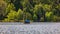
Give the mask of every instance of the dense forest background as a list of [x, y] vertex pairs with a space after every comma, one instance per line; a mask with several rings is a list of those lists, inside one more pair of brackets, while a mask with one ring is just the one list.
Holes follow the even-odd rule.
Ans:
[[0, 20], [2, 20], [2, 22], [20, 22], [24, 20], [29, 19], [30, 21], [37, 22], [60, 22], [60, 0], [0, 0]]

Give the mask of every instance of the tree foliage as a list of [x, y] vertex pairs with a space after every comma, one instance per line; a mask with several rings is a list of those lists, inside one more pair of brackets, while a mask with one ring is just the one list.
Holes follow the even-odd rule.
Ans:
[[[60, 21], [60, 0], [0, 0], [0, 20], [2, 18], [1, 15], [5, 15], [2, 17], [8, 17], [3, 19], [4, 20], [19, 20], [17, 21], [22, 20], [29, 19], [34, 21], [41, 22], [39, 21], [48, 22], [52, 22], [50, 21], [55, 22], [53, 21], [57, 22], [55, 21]], [[59, 19], [58, 20], [58, 18], [59, 18]]]

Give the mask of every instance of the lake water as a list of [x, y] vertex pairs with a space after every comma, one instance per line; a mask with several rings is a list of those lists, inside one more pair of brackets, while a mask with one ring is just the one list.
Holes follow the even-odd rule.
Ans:
[[4, 25], [6, 24], [1, 25], [0, 23], [0, 34], [60, 34], [60, 23], [45, 23], [33, 24], [20, 24], [19, 26], [19, 22], [17, 25], [15, 24], [16, 25], [12, 24], [13, 25], [9, 24]]

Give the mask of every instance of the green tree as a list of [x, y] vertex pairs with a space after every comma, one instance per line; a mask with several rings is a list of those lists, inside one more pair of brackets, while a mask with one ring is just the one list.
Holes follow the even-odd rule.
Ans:
[[20, 8], [17, 13], [16, 18], [18, 20], [23, 20], [24, 16], [23, 18], [23, 12]]
[[7, 14], [8, 19], [12, 20], [16, 19], [16, 16], [17, 12], [13, 10], [12, 9], [8, 15]]
[[14, 4], [10, 3], [12, 4], [8, 4], [5, 11], [5, 16], [9, 15], [7, 14], [10, 13], [11, 10], [15, 10]]
[[[8, 20], [8, 21], [11, 20], [12, 17], [12, 20], [23, 20], [24, 17], [24, 21], [25, 19], [29, 19], [34, 21], [43, 21], [44, 20], [45, 23], [47, 21], [48, 22], [48, 21], [60, 21], [60, 19], [57, 19], [60, 18], [60, 0], [4, 0], [3, 2], [1, 2], [2, 0], [0, 0], [0, 6], [3, 9], [3, 11], [2, 10], [0, 10], [0, 16], [2, 13], [4, 16], [9, 16], [9, 17], [5, 18], [5, 20]], [[6, 2], [7, 5], [6, 8], [5, 7], [3, 7], [4, 6], [4, 4], [1, 4], [1, 3], [5, 3]], [[12, 13], [14, 16], [12, 16]], [[16, 13], [16, 16], [15, 13]], [[5, 2], [4, 1], [5, 1]], [[3, 6], [2, 5], [3, 5]], [[4, 8], [4, 9], [3, 9]], [[13, 13], [14, 13], [14, 14]]]
[[41, 4], [37, 4], [39, 5], [35, 5], [34, 9], [34, 13], [35, 13], [37, 17], [37, 21], [40, 21], [41, 17], [42, 17], [44, 12], [42, 6], [44, 5]]
[[11, 10], [9, 14], [8, 12], [7, 18], [4, 19], [3, 22], [10, 22], [12, 20], [16, 20], [16, 18], [17, 12], [13, 10]]

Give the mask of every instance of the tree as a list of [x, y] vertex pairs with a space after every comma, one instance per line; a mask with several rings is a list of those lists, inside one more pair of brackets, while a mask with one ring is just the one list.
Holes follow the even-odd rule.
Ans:
[[0, 20], [3, 20], [5, 17], [5, 12], [6, 6], [6, 2], [5, 2], [2, 0], [0, 0]]
[[13, 10], [10, 10], [10, 13], [8, 13], [7, 18], [4, 19], [3, 22], [11, 22], [11, 20], [15, 21], [16, 19], [17, 12]]
[[23, 11], [20, 9], [19, 9], [16, 15], [16, 19], [19, 20], [23, 20], [24, 16], [23, 18]]
[[41, 21], [40, 20], [43, 15], [43, 10], [42, 6], [44, 5], [41, 4], [37, 4], [39, 5], [35, 5], [34, 9], [34, 13], [35, 13], [37, 17], [37, 21]]
[[7, 15], [11, 10], [15, 10], [14, 4], [10, 3], [12, 4], [8, 4], [6, 8], [5, 14], [7, 17]]
[[8, 15], [7, 14], [8, 19], [13, 20], [17, 19], [16, 18], [17, 12], [13, 10], [12, 9]]
[[[40, 21], [48, 22], [48, 21], [60, 21], [60, 19], [57, 18], [60, 18], [60, 0], [5, 0], [3, 1], [3, 0], [0, 0], [0, 6], [1, 8], [0, 8], [0, 17], [1, 17], [0, 19], [2, 18], [2, 19], [8, 20], [8, 21], [12, 19], [12, 20], [18, 20], [19, 21], [20, 20], [30, 19], [30, 20], [37, 21], [38, 22], [39, 21], [40, 22]], [[6, 17], [7, 16], [7, 18], [2, 18], [2, 17]], [[5, 4], [7, 4], [7, 6], [5, 7]], [[4, 1], [6, 1], [4, 2]], [[5, 3], [6, 2], [6, 3]], [[3, 6], [4, 6], [4, 7]], [[13, 15], [12, 15], [13, 14]], [[2, 15], [3, 15], [3, 16]]]

